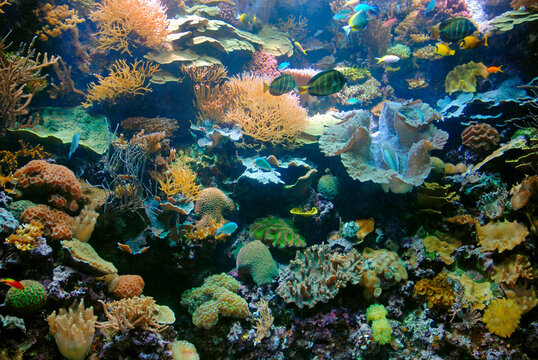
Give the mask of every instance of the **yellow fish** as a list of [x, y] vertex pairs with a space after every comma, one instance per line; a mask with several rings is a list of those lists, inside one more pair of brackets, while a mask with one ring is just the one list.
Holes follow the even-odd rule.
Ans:
[[295, 42], [293, 43], [297, 48], [297, 49], [305, 55], [307, 55], [306, 51], [304, 49], [301, 44], [297, 41], [293, 41]]
[[474, 49], [482, 45], [487, 46], [488, 46], [487, 41], [487, 35], [481, 40], [474, 36], [468, 36], [464, 38], [460, 44], [460, 47], [464, 49]]
[[455, 50], [449, 49], [451, 48], [447, 45], [440, 43], [436, 45], [436, 47], [435, 51], [438, 55], [445, 56], [451, 56], [455, 54]]

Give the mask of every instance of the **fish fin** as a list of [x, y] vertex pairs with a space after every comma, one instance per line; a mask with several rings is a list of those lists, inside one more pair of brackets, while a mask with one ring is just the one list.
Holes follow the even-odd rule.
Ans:
[[455, 54], [455, 50], [450, 50], [449, 53], [449, 55], [454, 55]]
[[432, 32], [432, 37], [433, 39], [437, 39], [439, 36], [439, 28], [438, 26], [434, 26], [434, 28], [433, 26], [431, 30]]
[[382, 58], [380, 58], [376, 57], [375, 60], [377, 60], [377, 64], [381, 63], [382, 62]]
[[302, 52], [306, 57], [307, 53], [304, 49]]
[[488, 46], [487, 40], [488, 36], [486, 35], [485, 34], [484, 41], [484, 46], [488, 47], [486, 46]]
[[465, 42], [466, 41], [462, 40], [459, 46], [462, 48], [466, 47], [465, 46]]
[[299, 86], [298, 88], [299, 94], [303, 94], [307, 93], [308, 89], [308, 86]]
[[268, 91], [270, 86], [270, 85], [264, 82], [263, 85], [263, 91], [264, 93]]
[[348, 25], [342, 27], [346, 34], [347, 35], [349, 35], [351, 31], [351, 27]]

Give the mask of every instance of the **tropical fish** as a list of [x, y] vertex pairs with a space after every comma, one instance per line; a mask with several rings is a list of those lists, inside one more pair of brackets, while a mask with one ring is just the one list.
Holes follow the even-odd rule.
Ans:
[[290, 65], [290, 63], [288, 62], [282, 62], [280, 65], [279, 63], [278, 70], [283, 70], [287, 69]]
[[364, 10], [364, 11], [369, 12], [374, 12], [372, 13], [377, 14], [379, 13], [379, 9], [377, 5], [370, 6], [370, 5], [363, 3], [361, 3], [356, 6], [355, 5], [354, 11], [357, 12]]
[[323, 96], [332, 94], [340, 91], [344, 86], [346, 82], [345, 76], [340, 72], [336, 70], [332, 69], [321, 72], [312, 77], [306, 86], [299, 87], [300, 94], [303, 94], [307, 92], [311, 95], [318, 96]]
[[70, 159], [78, 147], [80, 138], [80, 135], [77, 131], [73, 136], [71, 144], [70, 149], [68, 156], [68, 160], [70, 160]]
[[291, 91], [297, 87], [295, 80], [291, 75], [287, 74], [283, 74], [275, 79], [269, 84], [264, 83], [263, 86], [264, 86], [263, 91], [265, 92], [269, 91], [270, 95], [278, 96], [282, 95]]
[[293, 43], [297, 48], [299, 51], [305, 55], [307, 55], [306, 51], [304, 49], [301, 44], [297, 41], [293, 41], [295, 42]]
[[387, 143], [383, 142], [381, 145], [382, 157], [385, 164], [391, 169], [397, 172], [399, 171], [399, 159], [396, 153], [393, 148], [389, 145]]
[[382, 25], [382, 27], [387, 27], [393, 24], [397, 21], [397, 18], [391, 18], [393, 19], [386, 20]]
[[358, 3], [359, 5], [360, 0], [348, 0], [344, 5], [344, 7], [353, 6], [357, 5]]
[[430, 0], [430, 1], [426, 7], [425, 12], [424, 10], [424, 15], [425, 15], [429, 12], [435, 8], [436, 4], [436, 0]]
[[2, 278], [0, 281], [1, 282], [6, 284], [17, 289], [25, 289], [25, 285], [20, 282], [10, 278]]
[[133, 255], [136, 255], [141, 254], [147, 251], [150, 247], [151, 246], [148, 246], [135, 250], [131, 248], [128, 244], [123, 244], [118, 242], [117, 244], [119, 249]]
[[447, 45], [442, 43], [440, 43], [436, 45], [436, 47], [435, 51], [438, 55], [445, 56], [451, 56], [455, 54], [455, 50], [449, 49], [451, 48]]
[[488, 73], [492, 73], [503, 72], [501, 69], [503, 65], [502, 65], [498, 67], [494, 66], [491, 66], [487, 68]]
[[237, 230], [238, 226], [235, 222], [229, 222], [225, 224], [220, 228], [218, 229], [214, 236], [216, 237], [217, 236], [221, 234], [230, 235], [236, 230]]
[[349, 98], [347, 101], [348, 104], [352, 105], [356, 104], [360, 104], [361, 102], [361, 101], [355, 98]]
[[482, 39], [480, 39], [474, 36], [468, 36], [464, 38], [460, 44], [460, 46], [464, 49], [474, 49], [480, 46], [488, 46], [487, 39], [487, 35]]
[[343, 20], [347, 18], [347, 15], [339, 13], [340, 14], [337, 14], [333, 16], [333, 20], [334, 20], [338, 21]]
[[263, 157], [259, 157], [254, 160], [254, 164], [259, 168], [268, 170], [272, 170], [271, 164], [264, 158]]
[[399, 61], [400, 59], [401, 58], [395, 55], [386, 55], [380, 58], [374, 58], [377, 60], [377, 64], [382, 63], [380, 62], [390, 63], [394, 63]]
[[246, 13], [242, 13], [244, 14], [239, 15], [238, 19], [241, 24], [244, 25], [251, 25], [255, 24], [258, 20], [254, 14]]
[[367, 11], [361, 10], [353, 15], [349, 20], [347, 25], [343, 27], [344, 30], [347, 36], [351, 32], [355, 32], [366, 28], [369, 20], [369, 18], [366, 12]]
[[435, 39], [439, 37], [446, 42], [453, 42], [461, 40], [467, 36], [471, 35], [473, 33], [477, 30], [476, 26], [469, 20], [465, 18], [452, 18], [443, 22], [437, 26], [432, 29], [432, 37]]

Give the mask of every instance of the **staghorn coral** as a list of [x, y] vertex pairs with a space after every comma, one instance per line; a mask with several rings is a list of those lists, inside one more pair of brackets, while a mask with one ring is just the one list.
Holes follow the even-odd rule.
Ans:
[[306, 36], [307, 30], [308, 22], [307, 18], [300, 16], [297, 20], [294, 15], [289, 15], [285, 21], [280, 18], [278, 24], [276, 24], [276, 28], [280, 31], [289, 34], [292, 39], [301, 40]]
[[103, 0], [90, 15], [91, 20], [98, 23], [99, 29], [97, 34], [99, 43], [99, 48], [105, 50], [109, 49], [124, 52], [132, 56], [129, 46], [138, 45], [142, 45], [150, 48], [157, 49], [165, 43], [168, 32], [168, 22], [166, 14], [166, 7], [161, 4], [159, 0]]
[[201, 327], [208, 329], [214, 326], [218, 323], [219, 315], [228, 317], [245, 318], [249, 317], [251, 314], [246, 300], [237, 295], [239, 284], [234, 278], [224, 273], [211, 276], [205, 279], [203, 285], [197, 288], [193, 288], [184, 292], [181, 297], [181, 304], [187, 307], [192, 316], [193, 324], [197, 327]]
[[82, 187], [71, 170], [64, 166], [50, 163], [44, 160], [33, 160], [15, 172], [14, 176], [17, 180], [17, 188], [26, 193], [40, 192], [42, 196], [48, 196], [48, 202], [55, 207], [61, 209], [68, 209], [72, 211], [78, 210], [79, 206], [77, 202], [82, 196]]
[[5, 242], [11, 244], [15, 245], [18, 249], [22, 251], [26, 251], [31, 250], [38, 246], [38, 238], [43, 235], [43, 226], [40, 222], [35, 220], [31, 220], [29, 224], [20, 225], [15, 234], [13, 234], [6, 238]]
[[195, 205], [195, 211], [201, 218], [209, 217], [218, 222], [224, 221], [223, 213], [226, 211], [231, 211], [235, 210], [235, 204], [231, 199], [218, 188], [210, 187], [202, 190], [198, 196]]
[[517, 328], [522, 314], [522, 311], [514, 300], [504, 298], [502, 299], [494, 299], [485, 311], [482, 320], [486, 326], [486, 328], [492, 333], [504, 337], [510, 337]]
[[469, 63], [457, 66], [446, 75], [445, 82], [445, 90], [450, 96], [454, 91], [472, 92], [476, 92], [477, 77], [480, 76], [484, 79], [487, 79], [489, 75], [487, 68], [483, 63], [475, 63], [471, 60]]
[[165, 180], [158, 179], [160, 185], [160, 189], [169, 197], [173, 197], [179, 195], [185, 198], [189, 201], [195, 201], [200, 193], [200, 185], [196, 184], [196, 174], [190, 168], [183, 166], [177, 161], [167, 165], [167, 172], [164, 176]]
[[361, 281], [363, 262], [362, 256], [354, 249], [350, 253], [331, 252], [327, 244], [311, 246], [303, 251], [297, 251], [295, 259], [290, 262], [287, 272], [280, 276], [279, 285], [277, 292], [287, 303], [294, 303], [300, 308], [307, 307], [312, 308], [319, 302], [325, 302], [337, 296], [340, 288], [344, 287], [349, 283], [356, 285]]
[[487, 151], [498, 144], [500, 140], [500, 136], [497, 130], [492, 126], [486, 123], [476, 123], [469, 126], [465, 128], [461, 134], [462, 144], [473, 149], [478, 150], [482, 150]]
[[532, 268], [528, 258], [525, 256], [519, 254], [515, 254], [505, 259], [499, 264], [494, 266], [493, 271], [490, 278], [497, 283], [505, 283], [510, 286], [514, 286], [519, 278], [533, 279], [538, 276], [538, 270]]
[[375, 250], [367, 247], [363, 251], [362, 255], [364, 259], [364, 263], [361, 284], [364, 288], [364, 295], [366, 298], [379, 297], [382, 292], [382, 287], [381, 278], [398, 283], [407, 280], [408, 274], [403, 261], [399, 258], [397, 253], [384, 249]]
[[57, 315], [55, 311], [46, 318], [49, 325], [50, 332], [54, 337], [60, 353], [68, 360], [81, 360], [85, 359], [89, 352], [94, 338], [95, 330], [95, 324], [98, 318], [94, 314], [93, 307], [85, 308], [83, 299], [79, 304], [73, 303], [69, 309], [61, 308]]
[[98, 74], [96, 75], [98, 83], [90, 83], [88, 87], [88, 93], [86, 97], [86, 101], [81, 105], [85, 108], [90, 108], [94, 102], [101, 102], [105, 101], [114, 103], [118, 97], [141, 95], [147, 92], [151, 92], [149, 85], [146, 81], [159, 69], [158, 65], [154, 65], [148, 62], [144, 63], [142, 60], [138, 60], [133, 64], [127, 64], [126, 60], [117, 60], [110, 66], [110, 71], [108, 76], [104, 77]]
[[295, 247], [303, 247], [307, 245], [303, 236], [299, 234], [296, 228], [290, 220], [270, 215], [267, 217], [257, 219], [250, 227], [249, 232], [249, 236], [255, 240], [259, 240], [268, 245], [280, 248]]
[[245, 75], [231, 79], [229, 83], [233, 91], [238, 94], [234, 99], [232, 107], [226, 114], [226, 122], [238, 125], [243, 130], [243, 135], [249, 137], [263, 145], [294, 147], [307, 122], [307, 111], [299, 105], [299, 99], [290, 93], [279, 96], [275, 96], [263, 91], [263, 80], [257, 77]]
[[106, 322], [97, 322], [96, 327], [108, 338], [119, 332], [124, 333], [135, 328], [139, 328], [145, 331], [156, 332], [160, 332], [169, 327], [165, 324], [161, 324], [157, 322], [158, 316], [157, 305], [152, 297], [133, 297], [110, 302], [106, 303], [101, 300], [97, 300], [103, 305], [104, 312], [107, 318]]
[[29, 223], [33, 220], [37, 220], [43, 224], [45, 237], [55, 240], [68, 240], [72, 238], [72, 230], [74, 221], [72, 217], [60, 211], [53, 209], [46, 205], [36, 205], [26, 209], [21, 215], [21, 221]]
[[452, 285], [448, 280], [446, 272], [441, 272], [432, 279], [422, 279], [417, 282], [414, 287], [414, 296], [421, 296], [426, 299], [428, 307], [432, 308], [436, 306], [443, 307], [450, 307], [455, 302], [456, 298]]
[[525, 226], [515, 221], [511, 222], [505, 221], [501, 221], [491, 222], [483, 226], [478, 223], [475, 224], [476, 232], [482, 251], [494, 251], [496, 250], [501, 253], [506, 250], [511, 250], [516, 246], [524, 241], [529, 232]]
[[55, 5], [48, 3], [41, 7], [42, 19], [44, 26], [36, 33], [42, 41], [47, 41], [51, 37], [57, 37], [66, 31], [75, 28], [80, 23], [84, 22], [85, 20], [78, 17], [78, 11], [75, 9], [71, 9], [66, 5]]

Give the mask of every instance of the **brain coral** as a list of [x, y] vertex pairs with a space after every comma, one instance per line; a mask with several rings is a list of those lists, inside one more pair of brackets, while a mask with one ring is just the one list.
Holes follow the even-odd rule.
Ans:
[[231, 199], [218, 188], [210, 187], [202, 190], [198, 196], [195, 206], [195, 212], [202, 217], [209, 216], [218, 222], [224, 221], [223, 213], [226, 209], [231, 211], [235, 209], [235, 204]]
[[278, 269], [268, 248], [260, 241], [257, 240], [250, 242], [241, 248], [237, 255], [236, 264], [238, 270], [245, 269], [250, 273], [255, 283], [259, 285], [271, 283], [274, 277], [278, 276]]
[[500, 140], [500, 136], [497, 130], [492, 126], [486, 123], [473, 124], [464, 129], [461, 134], [462, 144], [476, 150], [489, 150], [493, 146], [497, 145]]
[[17, 180], [17, 185], [23, 192], [36, 193], [42, 194], [48, 197], [48, 202], [55, 207], [62, 209], [68, 209], [72, 211], [78, 210], [78, 205], [76, 201], [82, 197], [82, 188], [73, 172], [64, 166], [49, 163], [44, 160], [33, 160], [15, 172], [14, 176]]
[[516, 246], [524, 241], [529, 232], [527, 228], [523, 225], [518, 223], [517, 221], [509, 222], [506, 220], [504, 221], [491, 222], [483, 226], [478, 223], [475, 224], [476, 232], [480, 245], [484, 251], [492, 251], [496, 250], [500, 253], [506, 250], [511, 250]]
[[362, 271], [362, 257], [355, 249], [346, 254], [335, 252], [331, 252], [329, 246], [325, 244], [323, 245], [315, 245], [303, 251], [297, 251], [295, 259], [290, 262], [287, 273], [281, 275], [277, 292], [288, 303], [295, 303], [299, 308], [303, 308], [305, 305], [312, 309], [318, 302], [326, 302], [335, 297], [338, 293], [340, 288], [345, 287], [348, 283], [357, 284], [360, 282]]
[[72, 217], [61, 211], [53, 209], [46, 205], [38, 205], [27, 208], [21, 215], [21, 221], [29, 223], [33, 220], [38, 220], [44, 227], [44, 231], [45, 237], [55, 240], [70, 240], [72, 237], [72, 230], [74, 222]]
[[138, 275], [124, 275], [118, 276], [116, 275], [109, 285], [109, 290], [118, 298], [126, 298], [137, 297], [141, 295], [143, 291], [145, 285], [144, 281], [142, 277]]
[[251, 226], [249, 232], [250, 237], [256, 240], [259, 240], [266, 244], [281, 248], [292, 247], [302, 247], [307, 246], [303, 236], [297, 233], [298, 231], [293, 224], [291, 220], [284, 219], [270, 215], [272, 216], [257, 219]]
[[522, 311], [514, 300], [504, 298], [502, 299], [494, 299], [485, 311], [482, 320], [486, 325], [487, 329], [492, 333], [504, 337], [510, 337], [517, 328], [522, 314]]
[[340, 188], [340, 183], [339, 179], [335, 176], [328, 174], [321, 176], [318, 182], [317, 188], [318, 192], [322, 194], [326, 199], [330, 200], [334, 200], [338, 196]]
[[40, 282], [32, 280], [22, 280], [21, 283], [26, 287], [23, 289], [19, 289], [12, 287], [7, 291], [5, 302], [6, 307], [15, 313], [22, 316], [32, 314], [43, 307], [47, 298], [47, 293], [44, 287]]

